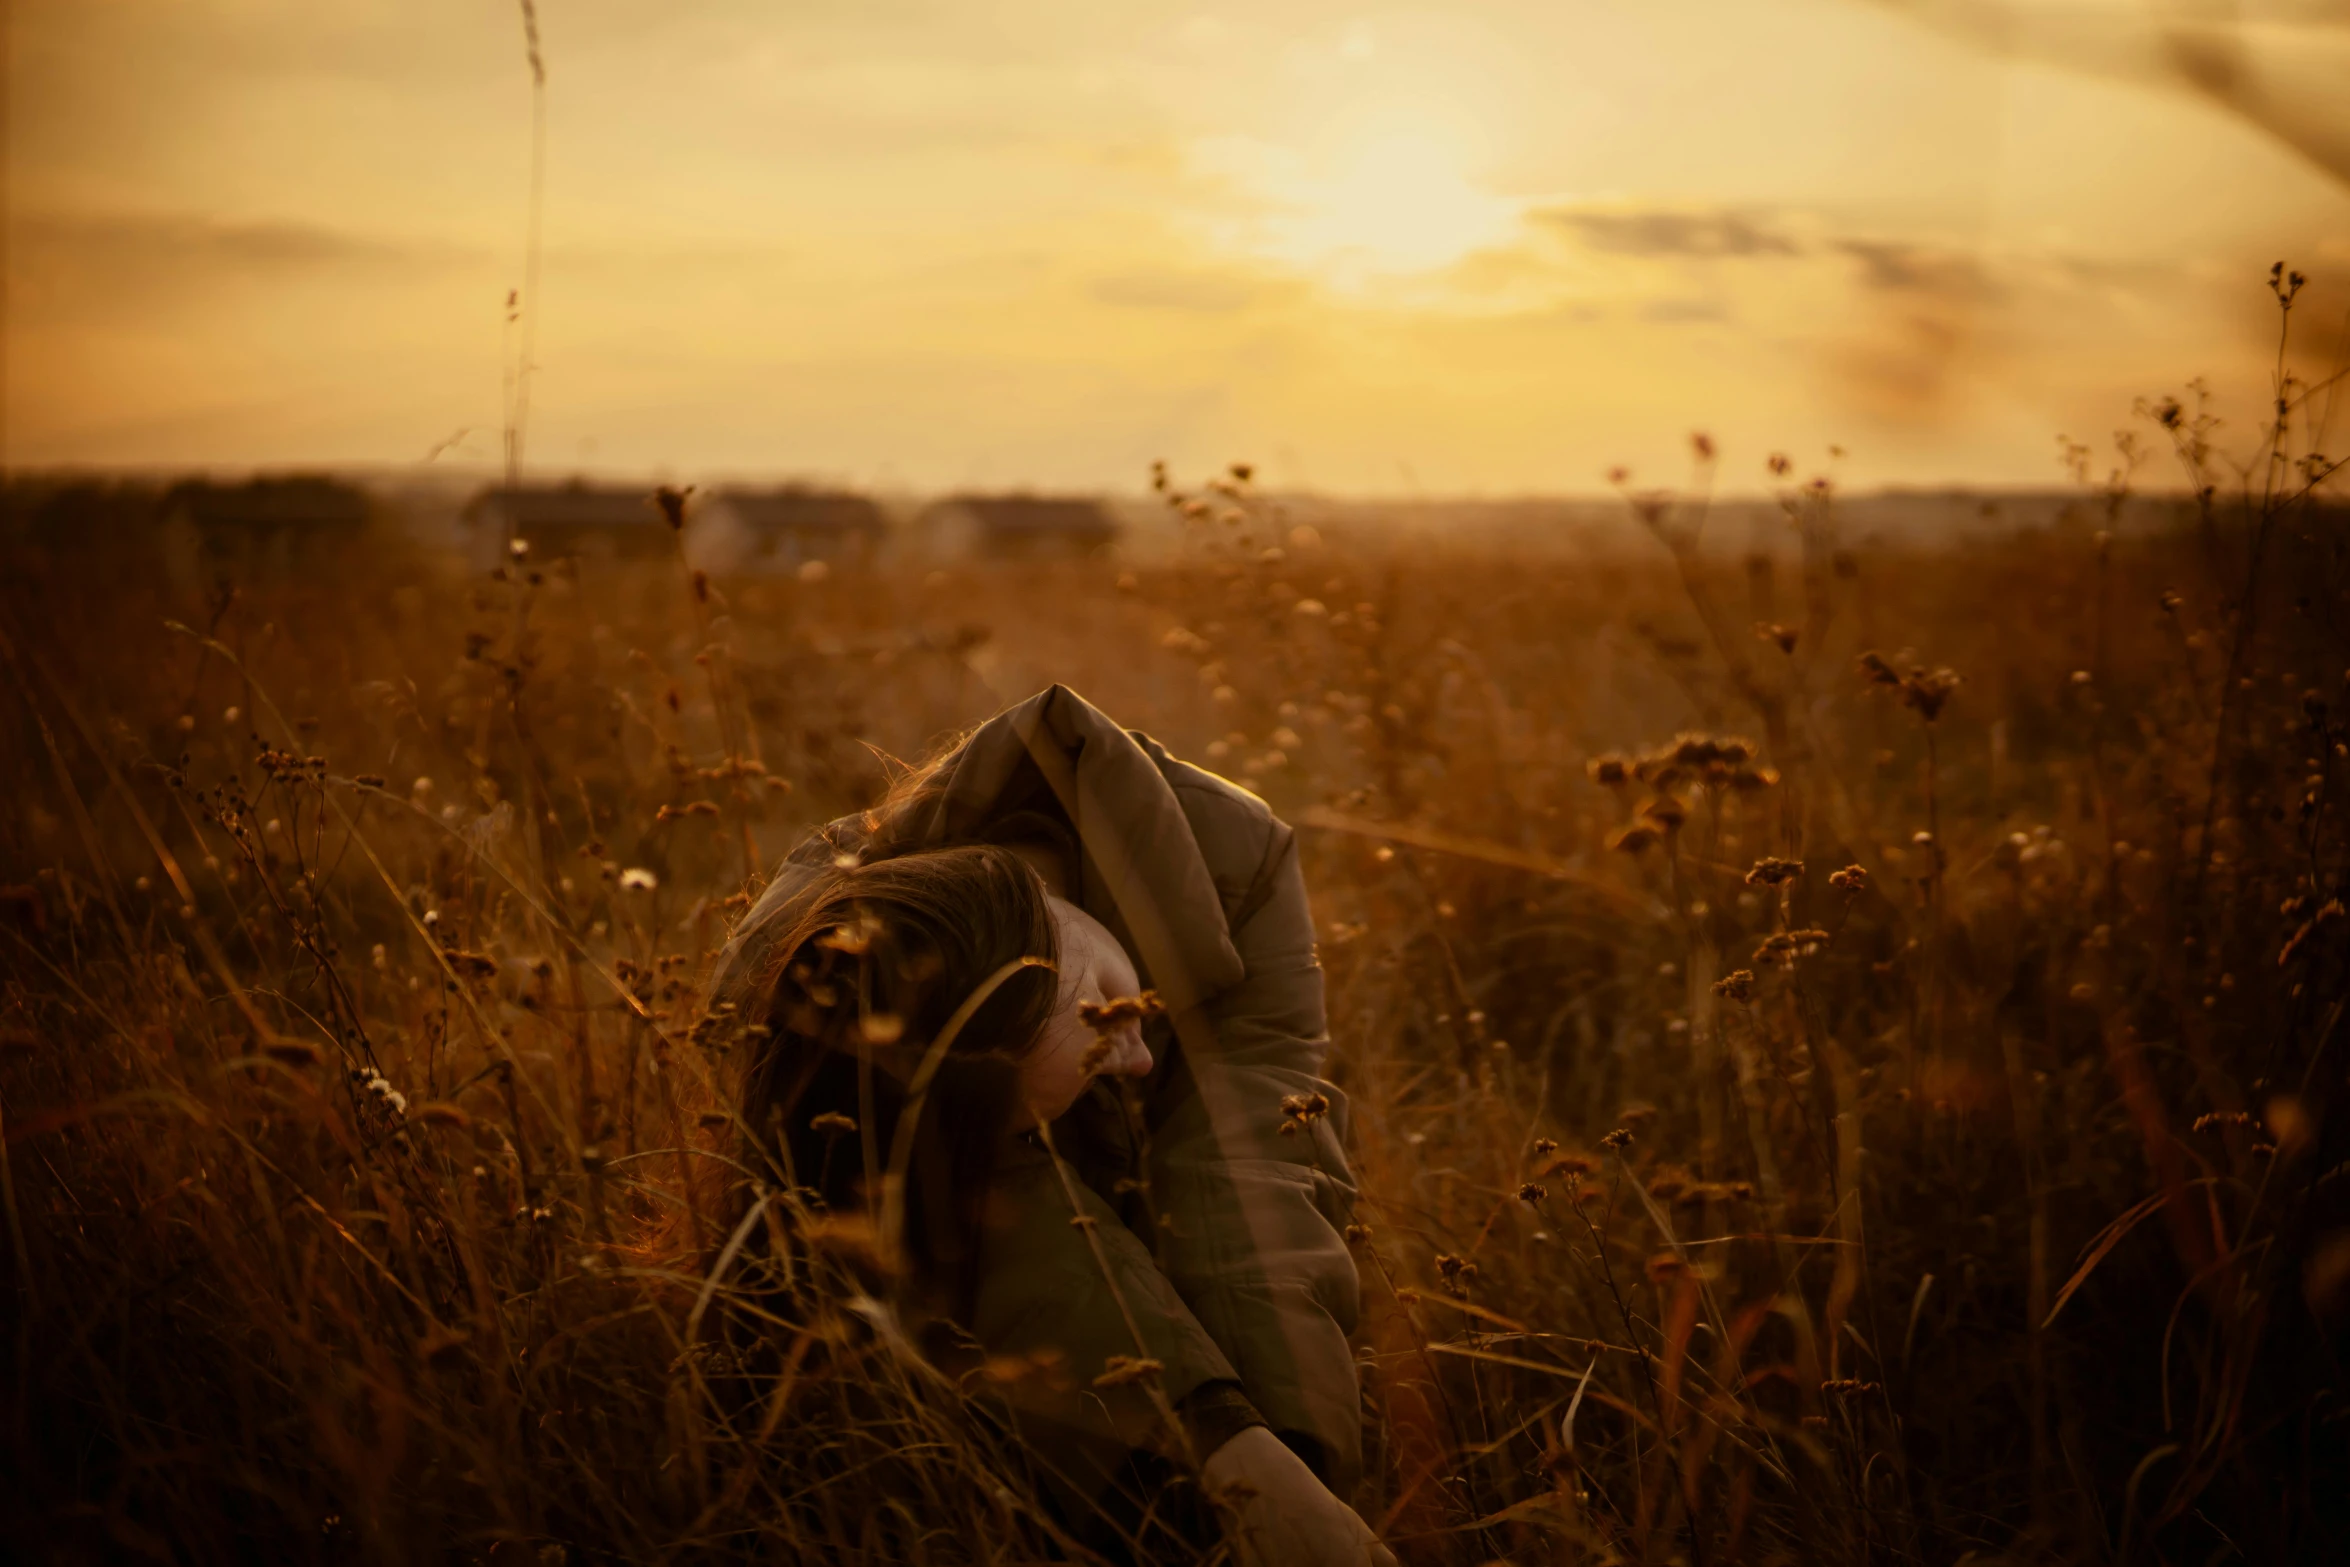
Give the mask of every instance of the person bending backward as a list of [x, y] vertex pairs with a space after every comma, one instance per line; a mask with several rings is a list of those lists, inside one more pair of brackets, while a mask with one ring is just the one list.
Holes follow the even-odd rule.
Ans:
[[[1320, 1075], [1326, 1043], [1322, 978], [1292, 832], [1256, 797], [1118, 726], [1074, 693], [1057, 685], [991, 719], [899, 783], [877, 808], [823, 827], [795, 850], [728, 944], [712, 998], [752, 1028], [739, 1090], [748, 1165], [817, 1193], [834, 1214], [867, 1213], [898, 1258], [900, 1318], [950, 1371], [990, 1357], [1049, 1368], [1001, 1387], [1006, 1410], [1079, 1538], [1135, 1540], [1157, 1482], [1193, 1468], [1245, 1558], [1311, 1567], [1394, 1563], [1342, 1495], [1360, 1475], [1360, 1398], [1347, 1336], [1356, 1320], [1358, 1277], [1340, 1233], [1353, 1192], [1342, 1149], [1345, 1101]], [[1151, 989], [1164, 1010], [1111, 1005]]]

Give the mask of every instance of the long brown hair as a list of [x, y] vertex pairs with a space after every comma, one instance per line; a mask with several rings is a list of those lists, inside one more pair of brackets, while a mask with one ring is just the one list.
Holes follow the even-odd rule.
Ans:
[[1018, 1108], [1019, 1061], [1036, 1045], [1058, 1002], [1058, 942], [1045, 886], [1035, 871], [1008, 848], [967, 844], [866, 860], [847, 855], [820, 869], [777, 915], [781, 931], [746, 991], [748, 1034], [739, 1105], [751, 1163], [838, 1213], [882, 1214], [884, 1174], [902, 1175], [895, 1235], [914, 1283], [936, 1292], [954, 1315], [968, 1308], [984, 1201], [998, 1149]]

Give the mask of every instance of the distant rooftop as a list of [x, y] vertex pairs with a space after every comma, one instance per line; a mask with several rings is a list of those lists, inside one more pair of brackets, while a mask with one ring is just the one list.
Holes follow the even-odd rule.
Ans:
[[711, 504], [725, 506], [746, 527], [761, 533], [794, 530], [813, 532], [881, 532], [887, 524], [880, 508], [871, 498], [853, 492], [822, 490], [795, 484], [771, 489], [732, 487], [716, 492]]
[[1103, 543], [1116, 536], [1118, 527], [1099, 502], [1089, 498], [1041, 496], [1023, 493], [992, 495], [954, 495], [936, 504], [964, 512], [986, 533], [1000, 535], [1025, 534], [1084, 538]]
[[641, 486], [606, 486], [575, 480], [550, 485], [490, 486], [476, 495], [466, 508], [469, 517], [503, 516], [518, 532], [658, 528], [663, 522], [648, 490]]

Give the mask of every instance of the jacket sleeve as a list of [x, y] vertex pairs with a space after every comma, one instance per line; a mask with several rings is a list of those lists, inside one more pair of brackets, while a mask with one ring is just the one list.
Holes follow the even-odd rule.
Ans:
[[[1195, 773], [1196, 783], [1174, 780], [1235, 918], [1233, 940], [1244, 962], [1244, 978], [1173, 1021], [1181, 1051], [1152, 1131], [1150, 1179], [1163, 1219], [1159, 1260], [1199, 1323], [1230, 1358], [1250, 1399], [1271, 1425], [1343, 1495], [1359, 1471], [1361, 1418], [1355, 1366], [1347, 1339], [1357, 1316], [1359, 1278], [1341, 1233], [1354, 1190], [1343, 1152], [1345, 1100], [1321, 1075], [1327, 1045], [1322, 974], [1293, 833], [1253, 798], [1218, 779]], [[1319, 1095], [1329, 1109], [1284, 1135], [1284, 1097]]]
[[[1069, 1167], [1033, 1148], [996, 1171], [971, 1331], [996, 1365], [1021, 1372], [999, 1389], [1031, 1447], [1084, 1495], [1100, 1489], [1123, 1449], [1181, 1450], [1150, 1384], [1154, 1382], [1196, 1443], [1230, 1433], [1239, 1380], [1232, 1364], [1152, 1258], [1144, 1241], [1121, 1223], [1107, 1202]], [[1127, 1381], [1113, 1370], [1113, 1357], [1158, 1361], [1158, 1371]]]

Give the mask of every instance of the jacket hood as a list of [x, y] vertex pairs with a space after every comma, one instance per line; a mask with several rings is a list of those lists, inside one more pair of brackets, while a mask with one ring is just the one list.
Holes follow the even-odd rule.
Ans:
[[845, 855], [864, 861], [984, 840], [989, 824], [1016, 811], [1045, 811], [1067, 821], [1082, 852], [1074, 900], [1118, 935], [1171, 1012], [1189, 1011], [1239, 982], [1246, 970], [1230, 936], [1214, 880], [1179, 801], [1139, 735], [1124, 730], [1076, 693], [1058, 683], [985, 721], [929, 768], [916, 786], [879, 809], [834, 820], [796, 846], [721, 953], [712, 999], [740, 1003], [790, 921], [788, 911], [820, 872]]

